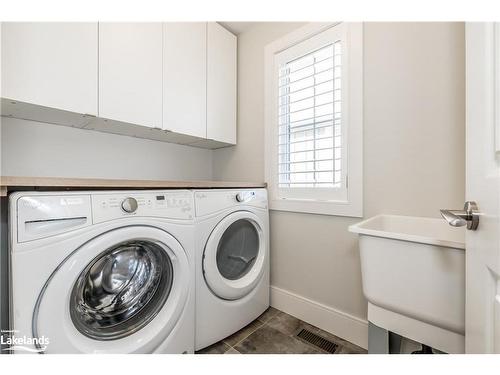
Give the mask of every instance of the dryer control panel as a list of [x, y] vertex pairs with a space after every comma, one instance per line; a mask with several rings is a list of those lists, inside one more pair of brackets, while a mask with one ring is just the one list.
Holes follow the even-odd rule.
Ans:
[[220, 190], [199, 190], [194, 192], [195, 205], [196, 211], [196, 216], [203, 216], [221, 211], [227, 209], [235, 208], [245, 206], [261, 209], [268, 209], [267, 193], [266, 189], [258, 188], [260, 189]]
[[93, 222], [97, 223], [122, 217], [136, 216], [147, 217], [160, 217], [174, 219], [182, 219], [189, 220], [194, 218], [194, 205], [191, 192], [187, 191], [163, 191], [133, 192], [123, 191], [123, 192], [108, 194], [92, 194], [92, 200]]

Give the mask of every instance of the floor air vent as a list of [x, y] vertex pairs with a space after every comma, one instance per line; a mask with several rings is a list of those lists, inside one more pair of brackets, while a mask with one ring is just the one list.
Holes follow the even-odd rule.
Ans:
[[296, 336], [301, 339], [321, 349], [322, 350], [332, 354], [338, 349], [338, 345], [312, 332], [306, 329], [302, 329]]

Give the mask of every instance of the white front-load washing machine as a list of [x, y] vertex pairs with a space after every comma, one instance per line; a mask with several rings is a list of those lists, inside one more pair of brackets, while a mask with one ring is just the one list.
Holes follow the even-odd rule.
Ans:
[[10, 319], [11, 331], [10, 346], [15, 353], [32, 352], [57, 353], [192, 353], [194, 348], [194, 225], [194, 203], [191, 191], [171, 191], [27, 192], [11, 194], [10, 199], [10, 215], [11, 309]]
[[195, 223], [196, 229], [195, 255], [196, 265], [196, 317], [195, 350], [202, 349], [234, 333], [254, 320], [269, 307], [269, 226], [267, 193], [265, 189], [246, 190], [199, 190], [194, 192], [196, 219]]

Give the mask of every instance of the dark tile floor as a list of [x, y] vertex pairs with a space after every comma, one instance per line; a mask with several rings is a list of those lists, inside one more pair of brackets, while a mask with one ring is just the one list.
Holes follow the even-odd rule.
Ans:
[[337, 344], [338, 346], [334, 354], [365, 354], [366, 350], [338, 337], [333, 335], [274, 308], [271, 307], [254, 321], [239, 331], [223, 340], [197, 352], [197, 354], [328, 354], [328, 353], [304, 340], [296, 336], [298, 332], [305, 328], [322, 337]]

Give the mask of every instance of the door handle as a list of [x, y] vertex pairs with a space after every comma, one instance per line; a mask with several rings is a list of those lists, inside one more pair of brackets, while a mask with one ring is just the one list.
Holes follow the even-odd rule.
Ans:
[[473, 201], [465, 202], [463, 210], [455, 210], [441, 209], [440, 212], [442, 217], [447, 221], [449, 225], [456, 227], [468, 226], [467, 227], [468, 230], [477, 230], [479, 223], [479, 213], [477, 203]]

